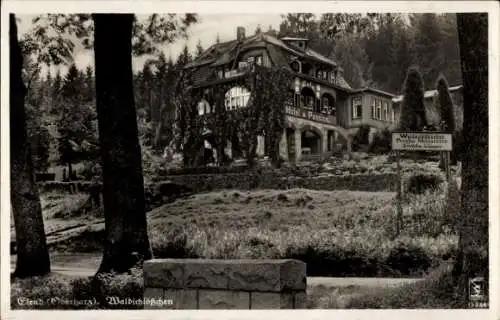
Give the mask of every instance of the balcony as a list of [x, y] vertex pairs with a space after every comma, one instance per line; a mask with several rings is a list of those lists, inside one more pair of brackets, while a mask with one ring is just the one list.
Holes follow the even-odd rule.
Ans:
[[309, 108], [305, 108], [295, 107], [293, 105], [287, 104], [285, 107], [285, 112], [287, 115], [312, 121], [327, 124], [334, 125], [338, 124], [335, 116], [328, 115], [324, 113], [320, 113], [312, 111], [313, 110]]

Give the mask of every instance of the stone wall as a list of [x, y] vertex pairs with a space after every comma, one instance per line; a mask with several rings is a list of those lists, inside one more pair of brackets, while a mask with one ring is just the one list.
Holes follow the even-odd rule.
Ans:
[[[168, 194], [174, 196], [185, 193], [195, 193], [227, 189], [239, 189], [243, 190], [260, 189], [280, 189], [303, 188], [318, 190], [341, 190], [364, 191], [395, 191], [397, 184], [397, 175], [393, 173], [348, 174], [342, 175], [333, 174], [314, 176], [305, 176], [286, 175], [270, 170], [260, 172], [248, 170], [250, 171], [239, 173], [174, 175], [163, 177], [161, 181], [152, 182], [144, 186], [148, 198], [153, 198], [157, 196]], [[100, 191], [100, 184], [78, 181], [80, 182], [44, 182], [38, 184], [41, 192], [57, 191], [62, 192], [83, 192]], [[178, 190], [182, 186], [187, 190]]]
[[[306, 264], [296, 260], [216, 260], [194, 259], [154, 259], [144, 262], [144, 290], [145, 308], [152, 309], [297, 309], [304, 309], [306, 305]], [[150, 303], [160, 301], [164, 303]]]
[[196, 192], [204, 192], [223, 189], [240, 189], [244, 190], [255, 189], [279, 189], [304, 188], [318, 190], [342, 190], [365, 191], [395, 191], [397, 184], [397, 175], [392, 173], [378, 174], [360, 174], [338, 175], [328, 175], [312, 177], [303, 177], [293, 176], [285, 177], [267, 172], [263, 174], [259, 174], [254, 172], [248, 172], [244, 173], [226, 174], [186, 175], [170, 176], [165, 178], [174, 183], [186, 186]]

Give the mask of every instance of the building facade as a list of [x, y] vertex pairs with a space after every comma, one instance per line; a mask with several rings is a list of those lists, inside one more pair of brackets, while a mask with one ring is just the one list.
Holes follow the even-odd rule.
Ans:
[[[376, 131], [394, 126], [398, 117], [398, 110], [394, 108], [399, 98], [390, 93], [371, 88], [352, 88], [343, 77], [343, 69], [334, 61], [311, 49], [308, 45], [308, 39], [287, 37], [279, 39], [270, 34], [261, 33], [246, 37], [244, 28], [238, 26], [235, 40], [213, 45], [185, 68], [193, 70], [193, 80], [195, 87], [208, 87], [216, 83], [236, 83], [225, 94], [225, 106], [227, 111], [246, 107], [251, 93], [247, 88], [236, 85], [238, 79], [247, 74], [253, 65], [284, 68], [292, 77], [287, 100], [284, 106], [286, 115], [286, 126], [280, 144], [280, 154], [285, 160], [296, 161], [310, 157], [325, 157], [342, 147], [350, 151], [351, 137], [362, 125], [370, 125], [372, 136]], [[202, 115], [213, 111], [208, 102], [203, 100], [198, 105], [198, 114]], [[259, 137], [257, 154], [263, 155], [265, 149], [263, 145], [264, 138]]]

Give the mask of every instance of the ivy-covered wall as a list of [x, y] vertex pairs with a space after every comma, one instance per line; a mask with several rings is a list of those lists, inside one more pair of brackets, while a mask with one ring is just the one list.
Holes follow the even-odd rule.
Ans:
[[[203, 134], [209, 130], [211, 134], [211, 142], [219, 155], [223, 155], [228, 140], [237, 142], [240, 149], [250, 165], [254, 165], [257, 143], [257, 136], [262, 135], [266, 137], [267, 152], [273, 164], [278, 165], [280, 161], [279, 156], [279, 142], [285, 126], [285, 99], [291, 84], [291, 77], [285, 70], [255, 66], [253, 71], [243, 78], [238, 78], [233, 81], [214, 85], [203, 88], [196, 88], [192, 86], [188, 74], [181, 80], [175, 101], [176, 107], [176, 118], [175, 131], [176, 147], [184, 153], [184, 166], [197, 166], [201, 164], [204, 139]], [[225, 111], [225, 92], [236, 86], [240, 86], [249, 90], [251, 95], [246, 107], [231, 111]], [[197, 104], [203, 98], [210, 104], [213, 112], [200, 116], [197, 111]], [[229, 160], [222, 157], [220, 161], [222, 165]]]

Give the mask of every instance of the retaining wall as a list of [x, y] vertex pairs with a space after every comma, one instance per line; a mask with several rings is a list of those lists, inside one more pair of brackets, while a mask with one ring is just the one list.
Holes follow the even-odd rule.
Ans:
[[155, 259], [144, 262], [144, 301], [161, 301], [165, 303], [146, 303], [144, 308], [153, 309], [299, 309], [306, 309], [306, 264], [297, 260], [217, 260], [195, 259]]

